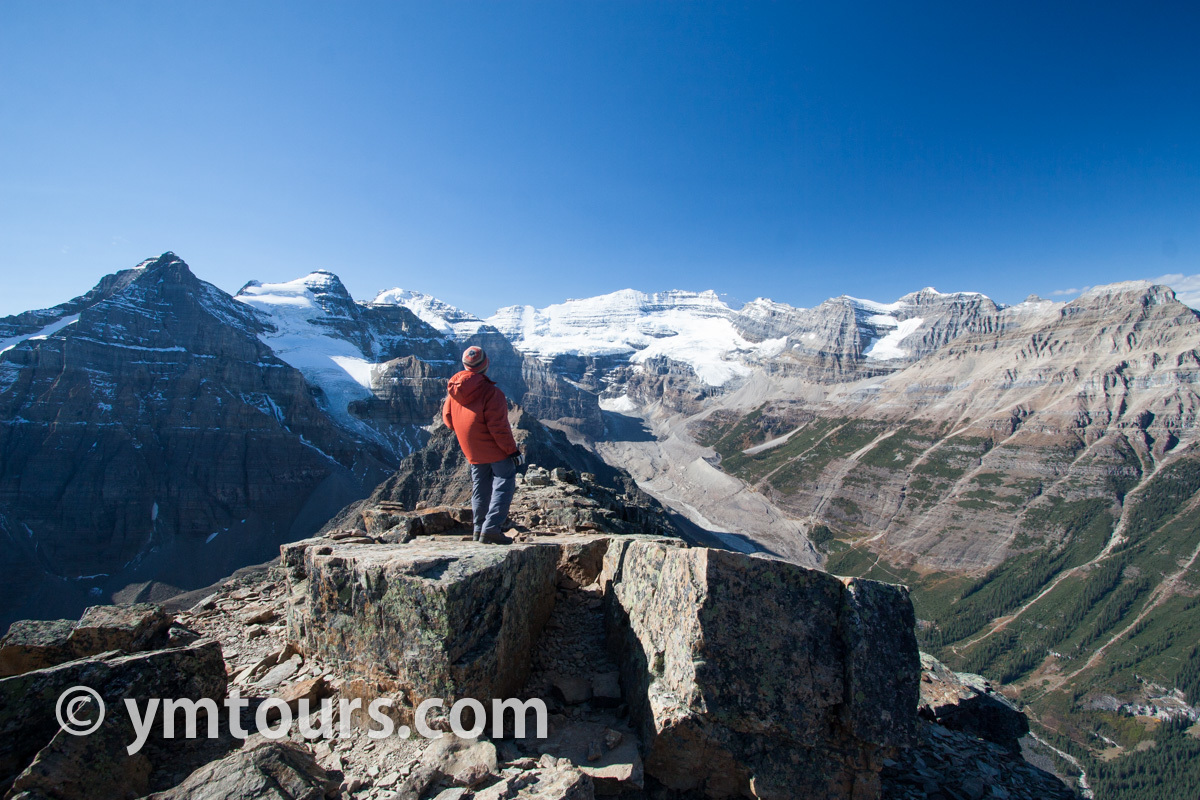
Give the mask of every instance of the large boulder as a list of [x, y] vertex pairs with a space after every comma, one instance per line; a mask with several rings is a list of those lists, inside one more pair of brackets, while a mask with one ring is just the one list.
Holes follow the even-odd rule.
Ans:
[[387, 679], [415, 705], [426, 698], [444, 698], [447, 709], [456, 697], [484, 699], [514, 696], [528, 678], [532, 647], [553, 606], [559, 548], [540, 544], [513, 545], [508, 547], [421, 539], [406, 545], [340, 545], [335, 542], [304, 551], [305, 587], [294, 595], [289, 617], [292, 638], [314, 655], [343, 664], [348, 673]]
[[7, 677], [65, 662], [73, 659], [69, 638], [75, 624], [73, 620], [19, 620], [12, 623], [8, 631], [0, 641], [0, 678]]
[[608, 587], [610, 636], [622, 655], [622, 682], [647, 749], [645, 770], [672, 790], [702, 792], [710, 797], [751, 796], [764, 798], [877, 796], [884, 752], [909, 743], [914, 735], [919, 668], [911, 603], [904, 588], [855, 579], [850, 581], [775, 559], [704, 548], [686, 549], [630, 540], [609, 548], [602, 579]]
[[[150, 698], [199, 700], [206, 697], [220, 705], [228, 685], [220, 644], [208, 639], [186, 647], [128, 655], [109, 653], [0, 679], [0, 791], [12, 784], [15, 791], [39, 792], [64, 800], [137, 796], [149, 791], [149, 776], [153, 766], [150, 756], [163, 742], [161, 721], [156, 720], [150, 743], [144, 751], [131, 757], [124, 749], [135, 737], [123, 700], [134, 699], [143, 712]], [[72, 736], [59, 729], [55, 705], [63, 692], [74, 687], [88, 687], [98, 693], [106, 708], [103, 723], [90, 736]], [[94, 712], [80, 709], [79, 718], [93, 719]]]
[[162, 643], [174, 617], [157, 604], [139, 603], [125, 606], [103, 605], [88, 607], [69, 636], [77, 658], [114, 650], [133, 652], [149, 649]]
[[453, 734], [447, 733], [429, 743], [422, 752], [411, 773], [402, 780], [396, 789], [396, 800], [417, 800], [421, 797], [431, 795], [430, 787], [439, 784], [449, 787], [477, 787], [499, 775], [498, 757], [496, 747], [492, 742], [475, 739], [461, 738]]
[[581, 769], [571, 766], [555, 766], [523, 772], [517, 775], [506, 775], [498, 782], [474, 794], [475, 800], [594, 800], [596, 792], [592, 778]]
[[260, 740], [220, 760], [206, 765], [193, 772], [184, 782], [169, 790], [149, 795], [145, 800], [322, 800], [336, 790], [338, 782], [319, 766], [309, 750], [289, 741]]
[[137, 652], [163, 644], [174, 617], [158, 605], [140, 603], [125, 606], [103, 605], [88, 607], [79, 621], [59, 620], [23, 620], [14, 622], [5, 636], [0, 641], [0, 677], [6, 677], [110, 651]]
[[997, 744], [1014, 753], [1020, 753], [1019, 740], [1029, 732], [1028, 718], [1006, 698], [995, 691], [990, 682], [980, 676], [967, 673], [956, 673], [929, 654], [920, 653], [921, 669], [920, 698], [918, 712], [920, 716], [952, 730], [961, 731]]
[[289, 638], [315, 657], [341, 664], [348, 679], [342, 695], [362, 697], [384, 696], [407, 699], [407, 707], [393, 709], [406, 724], [412, 708], [427, 698], [443, 698], [447, 710], [456, 698], [468, 697], [483, 700], [514, 697], [528, 680], [532, 650], [554, 604], [556, 587], [561, 579], [589, 585], [599, 577], [612, 542], [645, 541], [668, 545], [680, 542], [661, 537], [570, 534], [538, 537], [537, 541], [506, 546], [421, 538], [407, 544], [347, 544], [328, 539], [312, 539], [282, 547], [282, 561], [293, 583], [288, 609]]

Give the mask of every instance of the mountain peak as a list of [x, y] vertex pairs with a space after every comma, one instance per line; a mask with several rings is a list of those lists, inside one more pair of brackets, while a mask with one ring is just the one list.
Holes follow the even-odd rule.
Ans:
[[350, 297], [349, 293], [339, 276], [329, 270], [319, 269], [310, 273], [301, 280], [309, 289], [318, 294], [322, 293]]
[[1173, 289], [1167, 286], [1144, 280], [1135, 280], [1097, 286], [1086, 289], [1079, 297], [1066, 304], [1061, 311], [1065, 315], [1071, 315], [1085, 311], [1104, 311], [1121, 307], [1128, 309], [1148, 309], [1159, 306], [1182, 306]]
[[137, 282], [144, 282], [151, 275], [155, 275], [160, 280], [170, 283], [179, 283], [197, 280], [191, 272], [187, 263], [171, 251], [167, 251], [155, 258], [146, 259], [127, 273], [133, 273], [132, 279]]
[[395, 287], [378, 293], [371, 304], [376, 305], [393, 305], [405, 307], [424, 322], [443, 334], [461, 340], [474, 335], [483, 323], [478, 317], [429, 295], [416, 291]]
[[178, 264], [187, 267], [186, 263], [172, 251], [166, 251], [159, 256], [146, 259], [134, 267], [134, 269], [154, 270]]

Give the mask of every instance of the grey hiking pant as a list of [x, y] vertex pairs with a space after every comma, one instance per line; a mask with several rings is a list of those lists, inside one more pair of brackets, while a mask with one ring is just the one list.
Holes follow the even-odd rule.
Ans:
[[487, 534], [501, 534], [516, 487], [516, 468], [511, 459], [507, 459], [487, 464], [472, 464], [470, 468], [473, 488], [472, 495], [473, 526], [475, 530]]

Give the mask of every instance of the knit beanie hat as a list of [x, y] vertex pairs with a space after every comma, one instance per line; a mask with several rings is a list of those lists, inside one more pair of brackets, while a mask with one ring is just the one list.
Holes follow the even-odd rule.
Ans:
[[487, 355], [481, 347], [477, 346], [471, 346], [463, 353], [462, 362], [465, 368], [474, 373], [483, 373], [487, 370], [489, 363]]

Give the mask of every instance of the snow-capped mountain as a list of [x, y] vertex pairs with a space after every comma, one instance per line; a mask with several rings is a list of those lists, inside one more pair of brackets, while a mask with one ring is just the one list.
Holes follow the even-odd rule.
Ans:
[[343, 428], [388, 444], [401, 457], [424, 441], [424, 433], [444, 396], [445, 380], [458, 369], [462, 348], [478, 343], [488, 350], [492, 366], [489, 374], [512, 398], [540, 418], [560, 421], [583, 430], [595, 430], [600, 422], [595, 398], [569, 384], [542, 365], [527, 362], [505, 339], [481, 321], [431, 297], [398, 289], [382, 293], [372, 303], [356, 303], [335, 274], [321, 270], [290, 282], [263, 284], [252, 280], [234, 298], [264, 314], [270, 330], [259, 337], [283, 360], [300, 370], [312, 386], [319, 390], [321, 404]]
[[[356, 303], [336, 276], [323, 271], [278, 284], [249, 283], [234, 297], [197, 278], [177, 255], [169, 253], [103, 278], [92, 291], [58, 306], [0, 319], [0, 538], [8, 555], [5, 588], [0, 594], [0, 625], [20, 603], [40, 613], [76, 613], [88, 595], [151, 579], [191, 588], [277, 554], [279, 543], [310, 534], [346, 503], [363, 496], [427, 439], [450, 377], [459, 367], [463, 344], [432, 328], [403, 306]], [[491, 376], [532, 415], [596, 436], [602, 429], [597, 399], [536, 362], [523, 358], [498, 332], [483, 326], [469, 341], [487, 346], [493, 366]]]
[[484, 322], [477, 317], [448, 304], [436, 298], [417, 291], [401, 289], [397, 287], [379, 293], [372, 302], [376, 305], [392, 305], [406, 307], [420, 319], [443, 335], [451, 337], [458, 341], [464, 341], [478, 333]]
[[776, 355], [783, 346], [782, 340], [750, 341], [738, 331], [735, 313], [712, 291], [698, 293], [675, 291], [653, 294], [625, 290], [593, 298], [568, 301], [541, 309], [520, 305], [500, 310], [486, 321], [508, 336], [520, 350], [548, 361], [567, 354], [591, 359], [623, 360], [637, 365], [656, 359], [666, 359], [688, 365], [702, 382], [710, 386], [721, 386], [734, 379], [751, 374], [746, 362]]
[[555, 367], [578, 383], [613, 398], [632, 375], [675, 370], [679, 381], [690, 375], [696, 391], [704, 394], [732, 389], [761, 369], [774, 373], [799, 374], [820, 382], [837, 382], [889, 372], [925, 355], [966, 330], [996, 324], [1003, 308], [978, 293], [944, 294], [930, 288], [884, 303], [842, 296], [807, 310], [761, 298], [734, 309], [711, 291], [647, 294], [630, 290], [538, 308], [520, 305], [501, 309], [485, 321], [506, 335], [519, 350]]
[[0, 537], [7, 552], [4, 589], [0, 594], [0, 620], [20, 604], [44, 614], [77, 607], [93, 592], [151, 578], [176, 585], [213, 580], [244, 564], [270, 557], [290, 535], [300, 534], [386, 476], [392, 456], [386, 449], [352, 435], [320, 408], [302, 374], [277, 357], [263, 339], [273, 332], [265, 316], [194, 276], [178, 256], [170, 253], [106, 277], [91, 292], [53, 308], [0, 319], [5, 348], [0, 355]]

